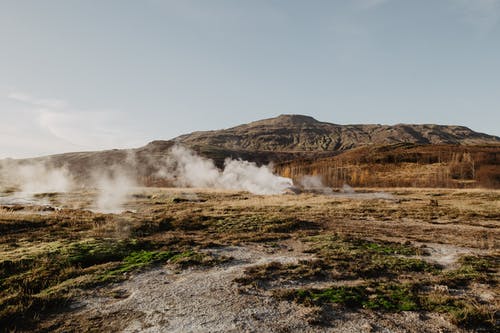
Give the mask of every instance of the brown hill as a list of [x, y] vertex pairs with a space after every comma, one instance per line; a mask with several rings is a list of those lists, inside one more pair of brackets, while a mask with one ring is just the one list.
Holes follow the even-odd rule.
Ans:
[[328, 152], [344, 150], [371, 144], [382, 145], [399, 143], [403, 142], [421, 144], [455, 144], [466, 145], [489, 144], [500, 144], [500, 138], [495, 136], [475, 132], [464, 126], [448, 126], [427, 124], [419, 125], [398, 124], [393, 126], [385, 125], [340, 125], [318, 121], [311, 117], [300, 115], [281, 115], [275, 118], [265, 119], [223, 130], [196, 132], [178, 137], [176, 140], [189, 146], [197, 146], [216, 147], [231, 150], [240, 151], [305, 152]]
[[[413, 144], [417, 151], [426, 145], [452, 145], [451, 151], [455, 151], [461, 147], [467, 147], [467, 152], [483, 153], [483, 148], [476, 148], [482, 145], [492, 145], [493, 154], [498, 154], [500, 147], [500, 137], [475, 132], [463, 126], [421, 125], [340, 125], [317, 121], [312, 117], [300, 115], [282, 115], [275, 118], [265, 119], [223, 130], [196, 132], [180, 136], [172, 140], [164, 141], [154, 141], [141, 148], [134, 149], [71, 153], [55, 155], [42, 158], [10, 161], [9, 163], [30, 163], [34, 161], [43, 161], [54, 166], [66, 166], [76, 178], [83, 182], [90, 177], [94, 169], [102, 169], [118, 165], [125, 171], [135, 175], [144, 184], [161, 184], [154, 176], [158, 170], [159, 162], [167, 156], [170, 148], [176, 143], [182, 144], [215, 161], [217, 166], [222, 167], [225, 157], [238, 158], [264, 164], [274, 162], [280, 164], [278, 172], [296, 178], [302, 174], [292, 170], [297, 170], [297, 165], [308, 162], [313, 173], [319, 172], [312, 165], [320, 164], [329, 165], [324, 159], [341, 154], [342, 159], [346, 158], [345, 152], [352, 151], [354, 155], [363, 152], [361, 156], [371, 151], [379, 151], [381, 146], [393, 147], [398, 144]], [[395, 157], [407, 151], [389, 149]], [[349, 163], [362, 163], [355, 158], [351, 158]], [[361, 147], [365, 150], [355, 150]]]

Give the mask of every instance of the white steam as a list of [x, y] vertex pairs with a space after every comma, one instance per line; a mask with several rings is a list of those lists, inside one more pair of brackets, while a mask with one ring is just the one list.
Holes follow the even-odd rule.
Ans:
[[137, 185], [133, 177], [129, 176], [123, 171], [116, 167], [109, 170], [106, 172], [95, 172], [93, 179], [94, 186], [98, 191], [95, 202], [96, 210], [97, 211], [105, 213], [121, 213], [124, 209], [124, 205], [133, 189]]
[[189, 187], [216, 188], [248, 191], [255, 194], [279, 194], [284, 192], [294, 184], [291, 179], [274, 175], [271, 169], [267, 166], [257, 166], [255, 163], [241, 160], [226, 159], [222, 171], [215, 166], [213, 161], [202, 157], [191, 151], [181, 146], [175, 145], [170, 151], [167, 161], [167, 170], [163, 169], [160, 173], [174, 178], [176, 186]]
[[322, 180], [321, 176], [315, 175], [306, 175], [301, 178], [299, 182], [303, 189], [312, 191], [319, 192], [326, 195], [331, 195], [333, 194], [333, 190], [329, 187], [325, 186]]
[[175, 185], [181, 187], [189, 187], [212, 188], [219, 187], [218, 184], [220, 176], [220, 172], [211, 160], [206, 159], [196, 154], [196, 153], [181, 146], [177, 146], [172, 147], [167, 158], [167, 169], [162, 172], [165, 176], [175, 178]]
[[354, 188], [347, 184], [344, 184], [341, 190], [342, 193], [352, 194], [356, 193], [355, 192]]
[[[0, 161], [0, 195], [3, 203], [14, 203], [12, 199], [16, 198], [18, 203], [20, 199], [29, 199], [21, 202], [30, 202], [34, 204], [41, 204], [37, 200], [44, 197], [35, 194], [73, 191], [78, 188], [85, 188], [96, 192], [93, 202], [88, 208], [101, 212], [112, 213], [122, 212], [130, 195], [137, 186], [142, 170], [153, 170], [154, 176], [178, 187], [188, 187], [211, 188], [247, 191], [256, 194], [265, 195], [283, 193], [294, 185], [291, 179], [274, 175], [270, 166], [258, 166], [254, 163], [240, 160], [226, 159], [222, 170], [218, 169], [212, 160], [200, 156], [188, 149], [176, 144], [160, 162], [156, 159], [137, 159], [135, 153], [129, 152], [122, 160], [116, 161], [111, 165], [96, 164], [92, 165], [82, 164], [88, 168], [83, 174], [81, 170], [82, 165], [75, 165], [71, 168], [51, 166], [50, 159], [35, 162], [8, 160]], [[76, 174], [71, 174], [72, 169]]]
[[344, 184], [340, 191], [340, 193], [335, 195], [346, 197], [348, 198], [367, 199], [380, 199], [391, 200], [395, 198], [392, 194], [384, 192], [356, 192], [353, 187], [347, 184]]
[[[47, 161], [26, 163], [20, 163], [10, 160], [0, 161], [0, 186], [1, 204], [12, 205], [24, 204], [29, 205], [45, 205], [49, 203], [43, 196], [37, 196], [37, 194], [52, 193], [62, 193], [71, 191], [77, 188], [76, 182], [67, 167], [52, 167]], [[98, 167], [92, 171], [92, 175], [84, 187], [96, 189], [97, 191], [93, 205], [96, 211], [111, 213], [116, 212], [121, 212], [131, 190], [136, 185], [135, 177], [125, 173], [121, 168], [113, 166], [111, 167]]]
[[70, 190], [72, 186], [72, 179], [67, 169], [63, 168], [48, 168], [40, 164], [35, 165], [26, 165], [19, 168], [18, 174], [22, 180], [21, 185], [21, 191], [27, 193], [36, 193], [59, 192], [66, 192]]
[[72, 189], [73, 184], [73, 180], [68, 170], [64, 167], [58, 168], [49, 167], [46, 163], [40, 162], [34, 162], [36, 163], [18, 165], [3, 163], [1, 170], [2, 176], [0, 181], [3, 187], [7, 188], [13, 188], [26, 195], [31, 194], [57, 192], [66, 192]]
[[337, 193], [332, 188], [325, 186], [320, 175], [304, 175], [299, 181], [300, 186], [305, 190], [323, 194], [325, 195], [339, 197], [357, 199], [382, 199], [391, 200], [395, 198], [392, 194], [384, 192], [356, 192], [355, 189], [346, 183], [342, 187]]
[[255, 194], [279, 194], [284, 192], [293, 185], [292, 179], [278, 176], [273, 174], [271, 169], [267, 166], [263, 166], [259, 167], [254, 163], [239, 160], [225, 159], [225, 167], [221, 175], [220, 181], [223, 188], [245, 190]]

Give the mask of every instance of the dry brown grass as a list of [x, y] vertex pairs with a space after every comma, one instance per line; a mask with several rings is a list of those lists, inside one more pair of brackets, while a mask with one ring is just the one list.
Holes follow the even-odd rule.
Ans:
[[419, 145], [402, 143], [393, 145], [360, 147], [348, 150], [336, 156], [306, 159], [302, 160], [297, 159], [277, 165], [275, 170], [282, 175], [298, 180], [305, 175], [321, 175], [328, 186], [340, 187], [345, 183], [355, 186], [399, 187], [397, 186], [465, 188], [484, 187], [495, 189], [500, 188], [500, 166], [498, 161], [499, 145], [479, 146], [445, 145]]
[[[186, 254], [179, 262], [191, 264], [218, 263], [197, 253], [201, 248], [258, 242], [273, 246], [288, 238], [310, 249], [321, 243], [319, 235], [328, 235], [342, 239], [358, 239], [364, 242], [405, 244], [418, 250], [422, 244], [448, 244], [498, 258], [500, 231], [500, 190], [411, 189], [407, 188], [385, 189], [376, 188], [363, 190], [363, 194], [325, 196], [311, 193], [296, 195], [258, 196], [246, 193], [221, 190], [183, 189], [158, 189], [140, 188], [125, 206], [128, 211], [121, 214], [104, 214], [76, 208], [91, 202], [93, 193], [85, 192], [51, 197], [52, 204], [63, 208], [52, 211], [43, 211], [35, 206], [0, 209], [0, 312], [4, 323], [9, 319], [15, 327], [20, 323], [34, 325], [68, 298], [75, 297], [87, 287], [103, 282], [103, 276], [114, 270], [132, 270], [159, 262], [168, 262], [166, 251]], [[289, 273], [293, 277], [302, 276], [305, 281], [347, 277], [366, 278], [378, 267], [371, 267], [372, 260], [359, 254], [351, 259], [348, 252], [338, 252], [336, 262], [318, 250], [319, 260], [288, 267], [262, 267], [253, 272], [254, 280], [265, 281], [268, 273], [280, 281], [286, 281]], [[385, 277], [403, 274], [418, 277], [430, 274], [406, 272], [416, 267], [393, 259], [383, 259], [379, 265], [393, 264]], [[454, 276], [446, 276], [448, 280], [431, 281], [442, 284], [464, 278], [480, 283], [486, 281], [472, 276], [474, 272], [460, 271]], [[364, 276], [348, 265], [349, 261], [366, 267]], [[75, 250], [86, 259], [73, 260], [71, 255]], [[497, 286], [489, 284], [486, 288], [498, 296]], [[386, 192], [384, 198], [371, 197], [367, 194]], [[474, 294], [474, 287], [468, 287], [467, 292]], [[83, 248], [80, 244], [94, 244]], [[348, 266], [337, 266], [343, 261]]]

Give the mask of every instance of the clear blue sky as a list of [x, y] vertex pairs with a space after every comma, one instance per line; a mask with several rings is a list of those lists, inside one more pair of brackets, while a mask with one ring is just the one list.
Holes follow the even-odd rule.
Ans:
[[500, 135], [500, 0], [267, 0], [136, 0], [0, 0], [0, 157], [20, 157], [69, 151], [140, 146], [154, 139], [168, 139], [190, 131], [224, 128], [285, 113], [308, 114], [319, 120], [342, 124], [363, 123], [431, 123], [464, 125], [478, 131]]

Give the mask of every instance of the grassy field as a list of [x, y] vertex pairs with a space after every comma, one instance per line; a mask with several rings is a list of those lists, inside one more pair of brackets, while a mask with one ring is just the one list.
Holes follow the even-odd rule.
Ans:
[[46, 319], [51, 318], [53, 329], [65, 330], [60, 318], [71, 312], [71, 304], [93, 289], [119, 283], [151, 268], [165, 265], [180, 272], [195, 268], [207, 268], [231, 264], [232, 258], [212, 255], [207, 249], [260, 244], [272, 249], [292, 245], [312, 258], [294, 263], [271, 262], [246, 268], [234, 282], [242, 292], [267, 292], [278, 301], [291, 302], [316, 309], [309, 319], [310, 325], [329, 326], [331, 311], [363, 309], [367, 311], [394, 313], [409, 311], [441, 314], [460, 329], [481, 329], [489, 331], [499, 330], [499, 291], [500, 191], [488, 190], [412, 189], [366, 189], [363, 193], [324, 195], [309, 193], [294, 195], [258, 196], [239, 192], [186, 189], [136, 189], [121, 214], [104, 214], [87, 209], [95, 196], [93, 192], [43, 194], [37, 197], [44, 202], [0, 206], [0, 329], [21, 331], [44, 330]]

